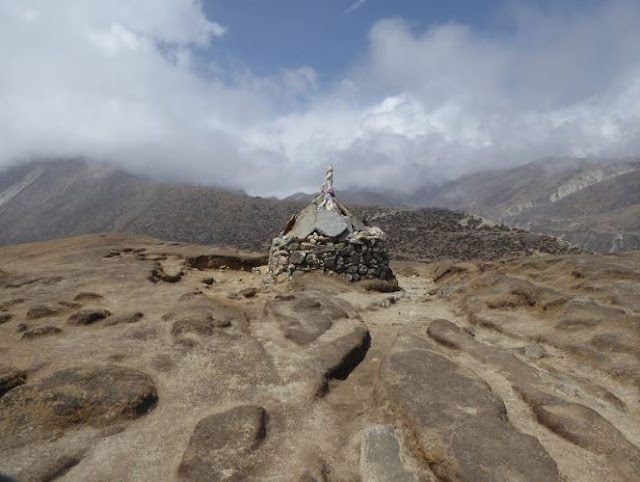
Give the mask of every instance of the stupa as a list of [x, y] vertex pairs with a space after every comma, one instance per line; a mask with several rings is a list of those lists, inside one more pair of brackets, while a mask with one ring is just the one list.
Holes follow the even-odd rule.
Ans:
[[367, 225], [357, 218], [342, 204], [335, 197], [333, 186], [333, 167], [329, 166], [326, 172], [325, 181], [314, 201], [304, 208], [299, 214], [292, 216], [279, 236], [273, 239], [269, 257], [269, 270], [272, 277], [281, 282], [311, 271], [319, 271], [331, 273], [348, 281], [355, 281], [371, 279], [392, 280], [396, 278], [390, 268], [385, 234], [380, 228]]

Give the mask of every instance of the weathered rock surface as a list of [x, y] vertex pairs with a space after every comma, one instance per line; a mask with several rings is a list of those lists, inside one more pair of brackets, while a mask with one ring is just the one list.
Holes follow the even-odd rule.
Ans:
[[[580, 404], [544, 392], [536, 371], [514, 356], [506, 351], [479, 343], [454, 324], [445, 320], [437, 320], [430, 324], [428, 332], [431, 337], [446, 346], [465, 351], [483, 363], [488, 364], [501, 371], [512, 384], [516, 392], [528, 403], [539, 422], [565, 439], [598, 455], [610, 458], [612, 465], [618, 468], [624, 480], [640, 470], [640, 450], [628, 442], [624, 436], [595, 410]], [[608, 394], [604, 393], [605, 400]]]
[[128, 324], [137, 322], [141, 320], [145, 315], [141, 312], [128, 312], [126, 313], [122, 313], [109, 316], [103, 323], [106, 326], [112, 326], [124, 323], [124, 324]]
[[360, 470], [363, 482], [418, 482], [418, 478], [405, 467], [401, 459], [400, 443], [396, 437], [392, 426], [384, 425], [373, 425], [368, 427], [363, 431], [362, 436], [360, 458]]
[[207, 482], [212, 480], [227, 481], [234, 481], [245, 480], [249, 477], [258, 475], [254, 473], [261, 461], [259, 450], [262, 443], [267, 435], [267, 413], [263, 407], [248, 405], [233, 408], [224, 412], [211, 415], [199, 421], [195, 428], [178, 469], [179, 478], [182, 480]]
[[339, 214], [331, 211], [319, 211], [316, 216], [316, 227], [319, 233], [319, 234], [330, 237], [338, 237], [348, 229], [348, 224], [345, 218]]
[[14, 388], [25, 383], [27, 376], [26, 372], [19, 370], [14, 369], [7, 367], [0, 367], [0, 397], [13, 388]]
[[81, 310], [71, 315], [68, 320], [67, 323], [71, 325], [88, 325], [103, 320], [107, 318], [111, 315], [110, 311], [104, 309], [102, 310]]
[[304, 239], [315, 231], [317, 210], [315, 205], [310, 204], [302, 210], [297, 219], [295, 225], [290, 233], [293, 238]]
[[37, 319], [47, 317], [55, 316], [62, 312], [62, 308], [43, 305], [35, 305], [30, 308], [26, 314], [26, 319]]
[[421, 452], [425, 455], [433, 471], [440, 477], [446, 480], [504, 482], [516, 480], [538, 482], [560, 480], [555, 462], [535, 438], [518, 431], [509, 424], [504, 403], [493, 393], [488, 385], [466, 370], [437, 353], [426, 341], [416, 337], [402, 337], [396, 343], [388, 359], [383, 363], [376, 391], [381, 400], [387, 400], [399, 418], [407, 420], [412, 431], [416, 433]]
[[312, 295], [302, 295], [290, 300], [282, 300], [271, 303], [266, 306], [267, 313], [271, 314], [278, 322], [286, 338], [300, 345], [305, 345], [311, 343], [332, 327], [333, 321], [344, 318], [348, 318], [349, 314], [334, 301], [329, 299], [321, 299]]
[[616, 377], [631, 381], [640, 388], [640, 331], [633, 329], [640, 321], [634, 294], [640, 294], [637, 281], [640, 277], [637, 254], [584, 257], [554, 257], [525, 260], [518, 260], [497, 266], [479, 268], [470, 264], [468, 268], [471, 272], [453, 275], [440, 284], [451, 291], [451, 301], [459, 303], [471, 323], [483, 326], [506, 335], [550, 345], [565, 350], [602, 372], [613, 373]]
[[73, 297], [74, 301], [78, 301], [85, 302], [95, 301], [103, 299], [103, 296], [97, 293], [89, 292], [82, 292]]
[[63, 330], [55, 326], [47, 325], [34, 328], [29, 328], [25, 325], [24, 330], [20, 329], [20, 325], [18, 331], [22, 333], [21, 340], [30, 340], [47, 336], [60, 334]]
[[[638, 374], [638, 256], [563, 256], [426, 265], [407, 262], [393, 264], [402, 290], [390, 295], [319, 273], [311, 273], [284, 284], [269, 283], [255, 256], [123, 235], [96, 235], [0, 249], [0, 270], [8, 274], [0, 293], [0, 311], [13, 313], [11, 321], [0, 325], [0, 378], [4, 392], [0, 397], [0, 469], [18, 480], [174, 480], [178, 479], [299, 481], [416, 480], [434, 482], [441, 480], [562, 480], [568, 482], [629, 482], [637, 479], [640, 421]], [[147, 277], [155, 262], [185, 271], [178, 283], [149, 283]], [[85, 310], [114, 313], [91, 327], [70, 327], [65, 322], [73, 312]], [[27, 318], [28, 309], [39, 305], [56, 309], [43, 318]], [[202, 279], [215, 277], [215, 283], [204, 285]], [[238, 295], [256, 290], [254, 297]]]
[[345, 380], [354, 369], [364, 358], [370, 346], [371, 338], [368, 330], [364, 324], [353, 325], [350, 332], [330, 342], [322, 344], [317, 348], [317, 356], [322, 370], [328, 379], [334, 379]]
[[210, 336], [216, 333], [222, 333], [219, 329], [225, 329], [233, 326], [234, 330], [242, 332], [246, 330], [248, 321], [246, 315], [240, 310], [201, 296], [197, 296], [195, 300], [190, 298], [180, 301], [174, 309], [162, 317], [166, 320], [174, 320], [172, 328], [172, 334], [176, 337], [188, 334], [194, 334], [206, 336]]
[[132, 368], [115, 367], [73, 368], [59, 371], [46, 378], [10, 390], [0, 400], [0, 428], [8, 437], [0, 442], [1, 446], [7, 448], [25, 443], [39, 434], [52, 434], [59, 430], [64, 430], [77, 425], [87, 425], [99, 427], [133, 419], [145, 414], [156, 406], [158, 396], [155, 385], [150, 377], [145, 373]]

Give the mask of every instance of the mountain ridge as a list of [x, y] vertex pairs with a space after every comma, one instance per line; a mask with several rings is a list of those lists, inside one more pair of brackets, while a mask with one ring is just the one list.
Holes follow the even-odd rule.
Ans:
[[[20, 176], [13, 171], [0, 176], [0, 181], [5, 187], [0, 194], [8, 193], [6, 202], [0, 206], [0, 246], [90, 233], [114, 231], [145, 235], [163, 239], [254, 250], [265, 250], [290, 217], [305, 207], [303, 202], [282, 201], [242, 195], [209, 187], [162, 184], [140, 178], [122, 171], [96, 166], [79, 160], [35, 164], [18, 167]], [[388, 235], [390, 248], [396, 257], [423, 261], [443, 258], [484, 259], [545, 252], [554, 254], [581, 251], [550, 237], [488, 224], [459, 212], [433, 208], [392, 208], [350, 205], [357, 216], [373, 219]], [[24, 182], [30, 176], [35, 178], [29, 183]]]
[[[426, 185], [420, 190], [403, 194], [352, 190], [339, 191], [341, 198], [348, 199], [355, 197], [363, 204], [396, 205], [410, 207], [439, 207], [471, 213], [513, 227], [551, 235], [599, 252], [610, 252], [640, 249], [640, 157], [616, 160], [564, 158], [549, 158], [506, 169], [498, 169], [468, 174], [437, 187]], [[303, 193], [296, 193], [296, 199], [303, 199]]]

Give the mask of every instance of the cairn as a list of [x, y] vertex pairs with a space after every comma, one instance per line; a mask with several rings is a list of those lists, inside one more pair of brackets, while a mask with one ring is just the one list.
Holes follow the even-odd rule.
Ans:
[[269, 270], [272, 277], [278, 281], [284, 281], [311, 271], [319, 271], [332, 273], [348, 281], [355, 281], [371, 279], [392, 280], [396, 278], [390, 268], [384, 233], [380, 228], [368, 226], [356, 217], [335, 198], [333, 187], [333, 167], [329, 166], [326, 172], [325, 181], [314, 201], [307, 206], [298, 214], [291, 217], [281, 234], [272, 241], [269, 258]]

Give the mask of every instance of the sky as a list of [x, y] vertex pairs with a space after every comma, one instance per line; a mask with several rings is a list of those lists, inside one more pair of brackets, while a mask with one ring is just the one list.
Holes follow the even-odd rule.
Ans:
[[510, 167], [541, 158], [557, 156], [615, 158], [640, 155], [640, 3], [635, 0], [452, 0], [445, 2], [409, 0], [87, 0], [0, 0], [0, 169], [36, 158], [86, 157], [159, 180], [240, 188], [254, 195], [281, 195], [316, 189], [329, 162], [334, 164], [337, 189], [351, 187], [408, 191], [480, 170]]

